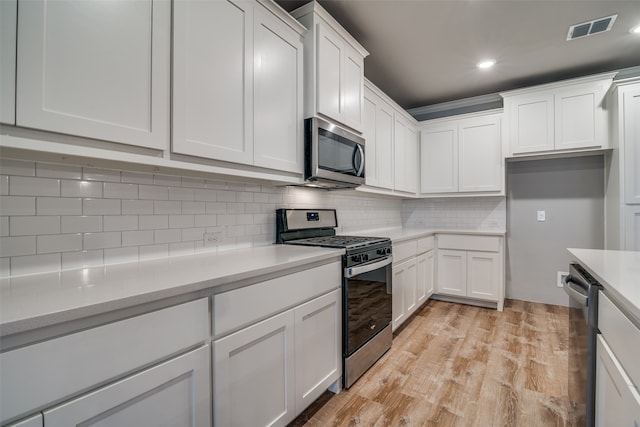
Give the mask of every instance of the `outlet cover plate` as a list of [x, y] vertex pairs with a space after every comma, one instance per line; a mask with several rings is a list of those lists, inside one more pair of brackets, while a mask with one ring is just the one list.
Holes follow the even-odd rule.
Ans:
[[564, 283], [563, 282], [564, 278], [569, 275], [569, 272], [558, 271], [557, 274], [557, 287], [558, 287], [562, 288]]

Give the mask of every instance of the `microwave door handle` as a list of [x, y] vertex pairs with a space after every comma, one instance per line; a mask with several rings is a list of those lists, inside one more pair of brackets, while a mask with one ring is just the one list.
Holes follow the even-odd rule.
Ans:
[[[353, 151], [352, 156], [352, 166], [356, 176], [360, 177], [362, 174], [364, 167], [364, 152], [360, 144], [356, 144]], [[360, 162], [359, 166], [356, 166], [356, 162], [355, 160], [358, 153], [360, 154]]]

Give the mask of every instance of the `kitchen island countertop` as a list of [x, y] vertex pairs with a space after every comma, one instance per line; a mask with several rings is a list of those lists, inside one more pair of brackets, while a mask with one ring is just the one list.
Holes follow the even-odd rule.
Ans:
[[594, 278], [603, 285], [607, 294], [620, 306], [625, 310], [635, 324], [640, 328], [640, 252], [568, 248], [569, 252], [579, 264], [585, 268]]

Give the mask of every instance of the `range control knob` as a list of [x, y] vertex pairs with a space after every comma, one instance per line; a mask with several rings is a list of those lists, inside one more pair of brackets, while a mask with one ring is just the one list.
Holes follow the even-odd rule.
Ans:
[[386, 250], [383, 248], [379, 249], [377, 249], [376, 252], [378, 255], [384, 255], [386, 254]]
[[386, 250], [386, 254], [391, 254], [392, 250], [391, 248], [387, 248]]
[[363, 255], [362, 256], [363, 261], [368, 261], [368, 254], [365, 254]]
[[361, 260], [361, 259], [360, 255], [352, 255], [351, 258], [352, 261], [355, 262], [360, 262]]

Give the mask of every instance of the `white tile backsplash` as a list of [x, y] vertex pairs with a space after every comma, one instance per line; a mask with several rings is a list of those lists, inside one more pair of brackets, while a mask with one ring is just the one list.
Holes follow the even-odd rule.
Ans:
[[103, 197], [106, 199], [138, 199], [138, 184], [115, 183], [105, 182], [103, 189]]
[[9, 195], [9, 176], [5, 175], [0, 175], [0, 195]]
[[81, 197], [102, 198], [103, 194], [103, 183], [101, 182], [84, 181], [80, 180], [75, 181], [69, 180], [61, 180], [61, 197]]
[[36, 202], [36, 207], [37, 215], [82, 215], [82, 198], [69, 198], [61, 197], [57, 198], [53, 197], [37, 197]]
[[41, 163], [36, 163], [36, 176], [41, 177], [56, 178], [67, 179], [80, 180], [82, 177], [82, 169], [80, 166], [66, 165], [61, 165]]
[[0, 237], [0, 257], [10, 257], [36, 254], [36, 236], [24, 236], [16, 237], [9, 236], [5, 237]]
[[404, 225], [408, 227], [422, 227], [444, 229], [500, 230], [506, 230], [506, 197], [490, 197], [450, 198], [440, 198], [416, 200], [408, 200], [403, 204], [402, 215]]
[[10, 234], [13, 236], [38, 235], [59, 234], [61, 231], [61, 216], [12, 216], [9, 226], [10, 228]]
[[61, 233], [66, 233], [100, 232], [103, 231], [103, 216], [61, 216]]
[[25, 215], [36, 215], [36, 197], [16, 196], [0, 196], [0, 211], [2, 216]]
[[121, 215], [121, 199], [84, 199], [82, 211], [83, 215]]
[[11, 176], [9, 182], [9, 194], [17, 196], [49, 196], [56, 197], [60, 196], [60, 180], [56, 179], [31, 177]]
[[9, 159], [0, 159], [0, 174], [4, 175], [23, 176], [35, 176], [35, 163], [30, 161], [25, 161]]
[[[19, 196], [2, 194], [0, 201], [0, 231], [4, 234], [0, 241], [0, 274], [13, 275], [105, 264], [127, 262], [207, 251], [211, 252], [270, 244], [275, 241], [275, 210], [279, 208], [336, 208], [338, 215], [338, 233], [362, 230], [403, 226], [441, 228], [505, 229], [505, 198], [497, 197], [454, 199], [403, 200], [353, 191], [326, 191], [296, 187], [285, 187], [132, 172], [8, 160], [1, 160], [0, 181], [3, 194], [13, 190], [30, 195]], [[218, 233], [218, 245], [205, 248], [203, 236], [205, 232]], [[59, 196], [53, 196], [59, 181]]]
[[83, 249], [83, 235], [79, 233], [74, 234], [44, 235], [37, 236], [37, 253], [40, 254], [79, 251]]

